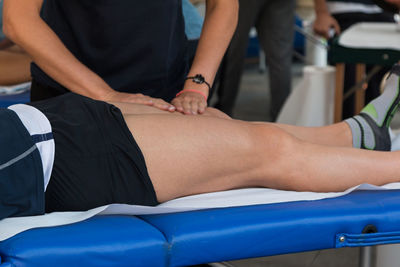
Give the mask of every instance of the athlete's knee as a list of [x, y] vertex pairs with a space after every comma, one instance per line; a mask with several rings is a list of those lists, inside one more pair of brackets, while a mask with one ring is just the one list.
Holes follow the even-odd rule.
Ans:
[[255, 127], [254, 134], [256, 142], [254, 145], [258, 148], [255, 148], [261, 152], [259, 153], [268, 153], [269, 157], [274, 161], [278, 163], [284, 162], [293, 152], [298, 142], [298, 140], [289, 134], [285, 131], [273, 125], [254, 125]]
[[257, 159], [258, 173], [255, 183], [260, 186], [285, 188], [285, 187], [290, 185], [292, 176], [293, 178], [299, 170], [296, 170], [297, 154], [298, 156], [301, 145], [301, 141], [276, 126], [270, 125], [266, 126], [260, 125], [256, 125], [255, 136], [256, 143], [254, 145], [258, 155], [260, 159]]

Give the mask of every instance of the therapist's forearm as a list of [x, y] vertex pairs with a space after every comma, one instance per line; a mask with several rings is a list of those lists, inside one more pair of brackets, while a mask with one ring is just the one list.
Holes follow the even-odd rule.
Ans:
[[97, 99], [102, 99], [113, 91], [100, 77], [77, 60], [73, 54], [68, 50], [58, 37], [44, 21], [40, 17], [37, 7], [28, 3], [30, 1], [35, 2], [32, 0], [10, 0], [5, 2], [4, 7], [4, 26], [5, 32], [12, 41], [22, 47], [26, 52], [30, 54], [34, 62], [48, 74], [52, 78], [73, 92]]
[[[208, 83], [212, 84], [213, 82], [220, 63], [229, 44], [233, 34], [236, 28], [238, 16], [238, 4], [237, 0], [208, 0], [207, 3], [206, 15], [202, 32], [196, 53], [189, 75], [190, 76], [198, 74], [202, 74]], [[192, 82], [191, 84], [192, 88], [194, 85]]]

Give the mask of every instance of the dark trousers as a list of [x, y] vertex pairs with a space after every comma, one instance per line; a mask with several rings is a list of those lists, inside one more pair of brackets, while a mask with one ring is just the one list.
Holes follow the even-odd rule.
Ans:
[[220, 70], [220, 76], [218, 89], [218, 100], [216, 107], [231, 116], [238, 92], [244, 65], [245, 56], [251, 27], [255, 26], [257, 30], [260, 44], [266, 55], [266, 62], [269, 68], [271, 95], [271, 115], [274, 121], [280, 110], [291, 89], [291, 67], [294, 30], [294, 11], [295, 5], [294, 0], [239, 0], [240, 5], [238, 26], [223, 61]]

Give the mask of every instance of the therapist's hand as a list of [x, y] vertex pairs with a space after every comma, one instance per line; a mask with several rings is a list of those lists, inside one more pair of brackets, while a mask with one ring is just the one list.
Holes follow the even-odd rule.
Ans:
[[327, 39], [331, 38], [333, 36], [329, 36], [329, 32], [332, 27], [334, 29], [336, 34], [340, 34], [341, 30], [339, 25], [335, 18], [334, 18], [327, 12], [319, 12], [321, 13], [317, 13], [316, 18], [314, 22], [313, 29], [315, 33], [326, 38]]
[[129, 103], [140, 104], [150, 106], [152, 106], [161, 110], [172, 112], [176, 111], [176, 108], [172, 105], [161, 99], [157, 98], [150, 97], [139, 93], [138, 94], [126, 93], [122, 92], [112, 91], [103, 97], [101, 100], [108, 102], [118, 102]]
[[205, 98], [202, 94], [195, 92], [188, 91], [184, 91], [178, 96], [174, 99], [173, 99], [171, 103], [175, 106], [177, 111], [182, 113], [186, 115], [194, 115], [203, 114], [205, 111], [207, 106], [207, 102]]

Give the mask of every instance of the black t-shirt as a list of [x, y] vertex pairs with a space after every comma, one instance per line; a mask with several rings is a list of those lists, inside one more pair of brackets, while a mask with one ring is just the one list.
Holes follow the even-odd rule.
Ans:
[[[43, 3], [42, 17], [72, 53], [84, 64], [100, 76], [115, 90], [124, 92], [141, 93], [170, 100], [182, 89], [184, 78], [188, 70], [187, 59], [187, 41], [184, 30], [184, 22], [182, 13], [181, 0], [153, 0], [147, 1], [137, 0], [47, 0]], [[44, 73], [36, 64], [32, 64], [32, 76], [38, 83], [58, 89], [62, 92], [67, 92], [64, 88]]]

